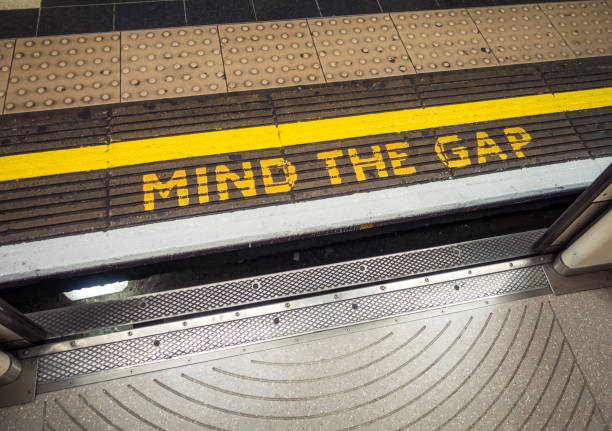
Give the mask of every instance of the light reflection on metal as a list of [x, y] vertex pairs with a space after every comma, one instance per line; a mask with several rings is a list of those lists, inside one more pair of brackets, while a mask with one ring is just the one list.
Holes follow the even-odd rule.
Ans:
[[124, 290], [128, 285], [128, 281], [121, 281], [103, 285], [93, 286], [79, 289], [71, 290], [73, 291], [64, 292], [65, 296], [72, 301], [76, 301], [91, 298], [120, 292]]

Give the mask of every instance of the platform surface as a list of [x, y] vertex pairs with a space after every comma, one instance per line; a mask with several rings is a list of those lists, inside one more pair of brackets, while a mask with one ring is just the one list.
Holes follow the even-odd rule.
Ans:
[[146, 261], [340, 231], [364, 229], [383, 224], [580, 191], [610, 163], [612, 119], [612, 8], [603, 0], [407, 11], [392, 7], [384, 12], [334, 17], [301, 16], [277, 21], [252, 22], [7, 39], [0, 42], [0, 195], [0, 283], [13, 283], [34, 278]]

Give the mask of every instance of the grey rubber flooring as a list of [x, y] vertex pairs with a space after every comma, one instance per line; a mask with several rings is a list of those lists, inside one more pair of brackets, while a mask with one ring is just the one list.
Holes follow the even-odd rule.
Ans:
[[337, 430], [360, 429], [393, 430], [534, 429], [604, 430], [610, 427], [612, 366], [612, 290], [588, 291], [560, 297], [543, 296], [428, 317], [415, 316], [409, 321], [390, 319], [375, 326], [354, 326], [339, 336], [337, 331], [303, 338], [301, 342], [283, 347], [270, 345], [268, 349], [198, 364], [39, 395], [34, 403], [0, 410], [2, 429], [87, 430], [91, 429], [140, 430], [210, 429], [237, 430]]

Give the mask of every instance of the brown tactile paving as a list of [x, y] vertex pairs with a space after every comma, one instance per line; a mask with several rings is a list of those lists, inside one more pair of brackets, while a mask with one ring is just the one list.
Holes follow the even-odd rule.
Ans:
[[485, 41], [465, 9], [449, 9], [451, 10], [395, 13], [391, 15], [413, 63], [417, 73], [421, 73], [493, 66], [498, 64]]
[[217, 26], [189, 27], [163, 30], [127, 31], [121, 33], [122, 66], [121, 101], [149, 100], [171, 97], [184, 97], [204, 94], [223, 93], [227, 91], [220, 49]]
[[586, 57], [606, 55], [612, 55], [612, 10], [605, 1], [589, 1], [587, 2], [571, 2], [545, 3], [540, 6], [555, 27], [565, 39], [569, 46], [578, 57]]
[[561, 60], [574, 58], [572, 51], [541, 10], [537, 4], [525, 5], [476, 8], [468, 9], [474, 21], [501, 65]]
[[5, 113], [26, 112], [53, 109], [89, 106], [119, 102], [120, 86], [119, 70], [120, 66], [119, 44], [120, 40], [119, 33], [104, 33], [83, 35], [50, 37], [17, 40], [5, 107]]
[[391, 19], [388, 14], [376, 14], [347, 17], [314, 19], [307, 20], [309, 24], [326, 79], [329, 82], [413, 74], [415, 71]]
[[229, 92], [248, 90], [314, 84], [320, 84], [325, 82], [306, 20], [294, 20], [292, 21], [265, 22], [249, 24], [229, 25], [219, 26], [219, 30]]
[[15, 42], [14, 40], [0, 40], [0, 113], [3, 112], [6, 93], [7, 88], [8, 84], [9, 75], [13, 54]]

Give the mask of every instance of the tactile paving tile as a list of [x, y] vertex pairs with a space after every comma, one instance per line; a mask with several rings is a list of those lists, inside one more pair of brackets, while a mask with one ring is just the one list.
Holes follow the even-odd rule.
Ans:
[[412, 64], [389, 15], [385, 14], [375, 14], [358, 16], [320, 19], [308, 19], [309, 24], [326, 79], [329, 82], [402, 75], [415, 73]]
[[13, 54], [15, 42], [14, 40], [0, 40], [0, 114], [4, 108], [4, 104], [8, 83], [9, 75]]
[[500, 64], [512, 64], [562, 60], [574, 58], [572, 51], [541, 10], [537, 4], [525, 5], [475, 8], [468, 10], [478, 28], [485, 38]]
[[204, 94], [223, 93], [227, 90], [224, 78], [223, 62], [221, 55], [217, 26], [207, 26], [172, 29], [123, 32], [121, 38], [122, 62], [121, 101], [144, 100], [191, 96]]
[[17, 40], [9, 82], [8, 93], [4, 113], [24, 112], [105, 104], [119, 102], [120, 88], [120, 57], [119, 48], [120, 38], [119, 33], [105, 33], [71, 36], [65, 36], [25, 39]]
[[238, 25], [229, 25], [219, 26], [220, 37], [229, 91], [238, 91], [325, 83], [307, 23], [304, 19], [288, 21], [267, 22]]
[[546, 13], [553, 25], [557, 28], [577, 57], [588, 57], [606, 55], [612, 55], [612, 10], [605, 1], [590, 1], [586, 2], [570, 2], [548, 3], [541, 5], [542, 10]]
[[453, 70], [493, 66], [498, 64], [490, 49], [465, 9], [450, 9], [450, 10], [415, 12], [395, 13], [391, 15], [418, 74], [445, 70]]

